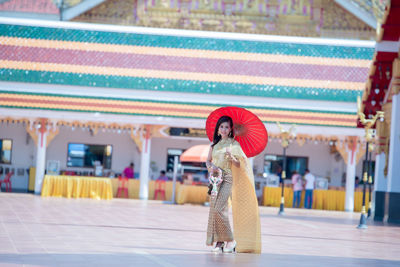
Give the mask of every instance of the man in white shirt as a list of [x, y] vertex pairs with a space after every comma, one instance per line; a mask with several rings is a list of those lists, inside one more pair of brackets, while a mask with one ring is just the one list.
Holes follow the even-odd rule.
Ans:
[[304, 178], [306, 182], [305, 191], [305, 200], [304, 204], [305, 208], [310, 209], [312, 208], [313, 197], [313, 193], [315, 182], [315, 177], [313, 174], [312, 175], [308, 169], [306, 169]]

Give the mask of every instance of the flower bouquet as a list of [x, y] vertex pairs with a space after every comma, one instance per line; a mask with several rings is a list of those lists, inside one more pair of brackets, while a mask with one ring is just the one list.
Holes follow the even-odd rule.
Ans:
[[211, 174], [209, 176], [210, 187], [212, 186], [211, 192], [211, 196], [217, 196], [218, 192], [218, 186], [222, 181], [222, 170], [219, 168], [218, 168], [209, 173]]

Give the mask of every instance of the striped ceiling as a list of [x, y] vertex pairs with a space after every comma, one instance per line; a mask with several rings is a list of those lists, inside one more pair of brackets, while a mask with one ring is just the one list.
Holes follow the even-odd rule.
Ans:
[[357, 96], [361, 94], [364, 89], [374, 48], [369, 47], [292, 43], [284, 42], [237, 40], [200, 37], [191, 37], [123, 32], [115, 32], [34, 26], [0, 24], [0, 81], [9, 81], [113, 88], [136, 89], [154, 91], [192, 92], [208, 94], [218, 94], [286, 98], [355, 102]]
[[[26, 93], [18, 92], [0, 91], [0, 107], [12, 108], [35, 109], [41, 109], [55, 111], [96, 112], [112, 114], [117, 114], [151, 116], [159, 116], [200, 119], [206, 119], [209, 114], [220, 106], [202, 104], [159, 101], [149, 101], [129, 99], [76, 96], [70, 96], [59, 94]], [[279, 121], [285, 123], [292, 123], [308, 125], [355, 127], [357, 118], [356, 114], [342, 112], [342, 113], [322, 111], [317, 111], [290, 109], [258, 108], [256, 107], [243, 106], [256, 114], [263, 122], [274, 122]]]

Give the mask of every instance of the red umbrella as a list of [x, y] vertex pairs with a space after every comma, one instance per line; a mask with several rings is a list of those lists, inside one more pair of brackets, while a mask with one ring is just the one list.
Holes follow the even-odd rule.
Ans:
[[234, 126], [234, 137], [240, 144], [242, 149], [247, 157], [253, 157], [257, 155], [262, 152], [265, 148], [267, 144], [268, 140], [268, 136], [267, 131], [263, 123], [256, 115], [249, 111], [243, 108], [235, 107], [222, 107], [212, 112], [208, 117], [206, 123], [206, 132], [208, 137], [210, 141], [213, 141], [213, 136], [216, 125], [219, 118], [223, 116], [228, 116], [232, 118]]

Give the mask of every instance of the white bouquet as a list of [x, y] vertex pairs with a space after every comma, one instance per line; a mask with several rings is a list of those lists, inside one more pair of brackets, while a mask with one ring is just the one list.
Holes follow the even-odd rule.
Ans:
[[218, 192], [218, 186], [222, 181], [222, 170], [219, 168], [218, 168], [210, 172], [209, 179], [210, 184], [212, 185], [211, 196], [217, 196]]

